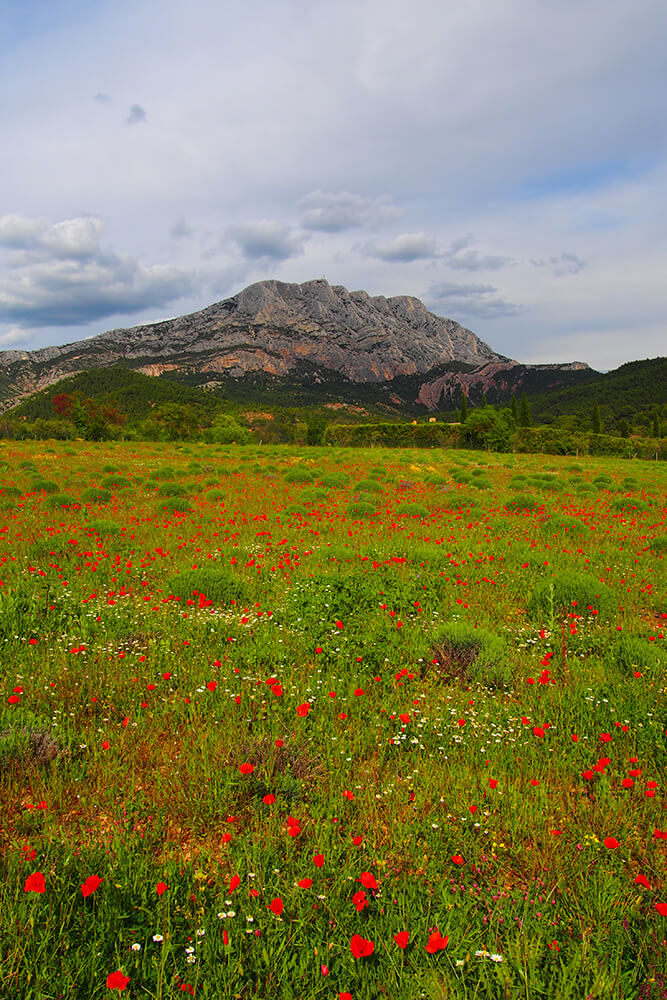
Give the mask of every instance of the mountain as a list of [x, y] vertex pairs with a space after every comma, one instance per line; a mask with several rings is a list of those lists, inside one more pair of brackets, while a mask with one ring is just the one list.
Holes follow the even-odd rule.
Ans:
[[149, 325], [113, 330], [76, 343], [28, 352], [8, 351], [0, 353], [0, 411], [70, 375], [120, 364], [144, 375], [162, 376], [202, 388], [225, 390], [228, 385], [251, 389], [255, 396], [265, 391], [300, 392], [304, 400], [319, 391], [329, 399], [363, 397], [365, 391], [394, 405], [443, 410], [459, 402], [462, 388], [473, 398], [485, 391], [489, 399], [508, 400], [514, 390], [535, 383], [551, 388], [566, 386], [595, 374], [585, 365], [523, 366], [497, 353], [470, 330], [428, 311], [420, 300], [411, 296], [371, 297], [364, 291], [350, 291], [321, 279], [295, 285], [272, 280], [255, 283], [234, 296], [190, 315]]

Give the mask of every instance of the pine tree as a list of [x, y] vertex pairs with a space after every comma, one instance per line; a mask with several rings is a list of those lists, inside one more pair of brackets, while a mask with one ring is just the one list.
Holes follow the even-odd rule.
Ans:
[[652, 436], [656, 438], [660, 437], [660, 421], [659, 414], [657, 409], [654, 409], [652, 416]]
[[530, 407], [526, 393], [524, 390], [521, 398], [519, 410], [519, 425], [522, 427], [530, 427], [532, 423]]
[[602, 434], [602, 425], [600, 411], [598, 403], [596, 399], [594, 406], [593, 413], [593, 434]]
[[515, 394], [512, 394], [511, 403], [511, 408], [512, 416], [514, 421], [517, 426], [519, 425], [519, 409], [517, 400]]
[[464, 392], [461, 399], [461, 405], [460, 409], [461, 413], [461, 418], [460, 422], [465, 423], [468, 416], [468, 407], [467, 398]]

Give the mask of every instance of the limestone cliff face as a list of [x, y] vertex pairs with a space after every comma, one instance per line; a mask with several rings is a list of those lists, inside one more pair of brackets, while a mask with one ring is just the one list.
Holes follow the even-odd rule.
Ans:
[[355, 383], [384, 382], [399, 376], [425, 375], [435, 367], [454, 361], [476, 366], [507, 361], [472, 333], [455, 322], [430, 313], [419, 299], [408, 296], [372, 297], [363, 291], [350, 291], [321, 279], [300, 284], [266, 281], [253, 284], [236, 295], [193, 314], [151, 325], [112, 330], [85, 341], [28, 352], [8, 351], [0, 353], [0, 384], [2, 388], [2, 409], [13, 405], [28, 395], [77, 372], [124, 362], [134, 369], [154, 376], [164, 371], [212, 372], [241, 379], [246, 375], [259, 372], [286, 377], [304, 364]]
[[485, 394], [490, 403], [507, 402], [513, 394], [535, 391], [542, 392], [587, 380], [595, 374], [586, 363], [578, 362], [563, 364], [524, 365], [511, 361], [497, 361], [488, 363], [466, 372], [448, 372], [434, 379], [426, 379], [420, 388], [416, 401], [430, 410], [446, 410], [459, 407], [462, 393], [473, 403], [479, 403]]

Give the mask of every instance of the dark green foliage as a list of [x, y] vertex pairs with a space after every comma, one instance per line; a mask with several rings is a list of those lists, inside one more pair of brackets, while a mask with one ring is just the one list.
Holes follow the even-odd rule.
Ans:
[[600, 410], [599, 405], [596, 399], [593, 409], [592, 422], [592, 430], [594, 434], [602, 434], [602, 424]]
[[423, 505], [418, 503], [402, 502], [395, 507], [394, 512], [395, 516], [407, 516], [424, 518], [429, 516], [429, 510]]
[[162, 497], [182, 497], [187, 496], [188, 491], [186, 487], [179, 483], [171, 482], [164, 482], [158, 488], [158, 495]]
[[519, 409], [519, 425], [522, 427], [529, 427], [532, 425], [531, 412], [526, 392], [522, 393]]
[[656, 668], [665, 661], [665, 650], [661, 645], [638, 636], [626, 635], [612, 646], [611, 654], [615, 662], [620, 668], [629, 673], [638, 670], [642, 671]]
[[247, 588], [243, 580], [229, 569], [221, 566], [187, 570], [175, 575], [171, 576], [165, 581], [163, 589], [165, 594], [179, 597], [183, 600], [196, 599], [202, 595], [218, 604], [229, 605], [231, 601], [242, 602], [247, 599]]
[[514, 423], [511, 416], [511, 411], [507, 409], [497, 410], [488, 406], [481, 409], [476, 410], [468, 415], [463, 432], [466, 443], [472, 448], [487, 449], [495, 451], [509, 451], [514, 428]]
[[48, 497], [48, 506], [52, 508], [56, 509], [68, 506], [74, 502], [72, 497], [70, 495], [62, 493], [54, 493]]
[[519, 409], [517, 400], [515, 395], [513, 392], [511, 400], [511, 409], [512, 417], [514, 421], [517, 426], [519, 425]]
[[346, 486], [350, 480], [349, 474], [342, 472], [331, 472], [322, 477], [321, 481], [323, 486], [329, 488], [340, 488]]
[[465, 622], [452, 622], [443, 626], [430, 641], [430, 647], [424, 659], [439, 672], [446, 681], [459, 681], [465, 684], [478, 683], [488, 687], [501, 687], [511, 683], [511, 673], [509, 668], [506, 643], [501, 636], [482, 628], [477, 628]]
[[31, 486], [31, 492], [44, 492], [48, 494], [55, 494], [60, 489], [56, 482], [48, 480], [38, 479], [33, 482]]
[[467, 397], [465, 393], [463, 393], [461, 398], [460, 415], [460, 421], [462, 424], [466, 423], [469, 414]]
[[171, 467], [167, 466], [159, 469], [153, 470], [150, 474], [149, 478], [153, 480], [174, 480], [177, 476], [177, 472]]
[[191, 501], [185, 497], [171, 496], [161, 501], [158, 509], [161, 511], [165, 511], [169, 513], [183, 513], [191, 510]]
[[102, 487], [89, 487], [84, 490], [82, 496], [84, 501], [90, 503], [97, 503], [101, 504], [110, 502], [112, 495], [110, 491]]
[[121, 533], [121, 526], [116, 522], [110, 519], [104, 518], [88, 520], [85, 524], [86, 530], [91, 533], [100, 537], [105, 537], [117, 535]]
[[365, 479], [354, 484], [354, 492], [356, 493], [360, 492], [371, 493], [383, 493], [383, 486], [374, 479]]
[[531, 595], [528, 605], [528, 611], [531, 617], [542, 620], [553, 615], [573, 614], [585, 617], [596, 611], [602, 619], [608, 616], [616, 609], [617, 602], [613, 591], [590, 574], [574, 572], [566, 572], [541, 582]]
[[542, 500], [534, 495], [526, 493], [520, 493], [508, 500], [505, 504], [506, 509], [509, 511], [531, 510], [542, 505]]
[[291, 484], [313, 483], [315, 477], [314, 477], [313, 473], [306, 469], [297, 467], [297, 468], [292, 469], [285, 474], [285, 481]]
[[347, 509], [348, 516], [355, 518], [375, 515], [377, 511], [377, 507], [366, 501], [360, 500], [350, 504]]
[[130, 481], [126, 478], [117, 474], [106, 476], [102, 481], [102, 486], [112, 490], [129, 489], [131, 485]]

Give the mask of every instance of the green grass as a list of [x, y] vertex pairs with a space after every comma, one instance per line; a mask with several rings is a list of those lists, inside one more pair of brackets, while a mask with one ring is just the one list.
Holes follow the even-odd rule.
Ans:
[[[434, 453], [380, 450], [160, 445], [2, 443], [3, 498], [0, 520], [0, 998], [11, 1000], [107, 997], [119, 972], [124, 996], [148, 998], [388, 998], [656, 999], [666, 970], [665, 738], [665, 470], [657, 463], [605, 459], [587, 458], [585, 469], [559, 457], [502, 456], [448, 453], [449, 468], [470, 467], [457, 488]], [[354, 957], [358, 939], [373, 943], [371, 954]], [[57, 479], [59, 494], [30, 488]]]

